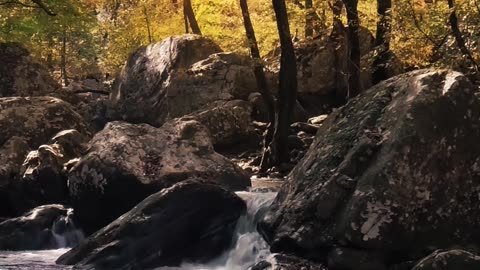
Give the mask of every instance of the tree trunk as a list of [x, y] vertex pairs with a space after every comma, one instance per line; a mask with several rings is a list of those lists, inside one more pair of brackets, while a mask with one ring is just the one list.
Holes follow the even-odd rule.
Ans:
[[148, 36], [149, 43], [152, 43], [152, 38], [150, 26], [150, 22], [148, 14], [146, 7], [147, 6], [143, 6], [143, 12], [145, 17], [146, 25]]
[[[242, 13], [246, 34], [249, 44], [252, 60], [253, 58], [254, 69], [254, 73], [256, 80], [257, 86], [261, 93], [265, 104], [267, 109], [268, 117], [269, 124], [268, 124], [264, 139], [264, 150], [268, 148], [268, 146], [272, 140], [274, 132], [275, 120], [275, 105], [274, 100], [268, 88], [266, 77], [264, 71], [264, 66], [260, 56], [258, 45], [252, 23], [250, 17], [248, 7], [247, 0], [240, 0], [240, 5]], [[264, 171], [268, 168], [267, 160], [262, 158], [262, 161], [260, 167], [260, 171]]]
[[184, 14], [184, 19], [185, 29], [185, 33], [188, 34], [189, 32], [189, 24], [188, 19], [185, 13]]
[[195, 16], [190, 0], [184, 0], [184, 16], [187, 18], [193, 33], [194, 34], [202, 35], [202, 34]]
[[313, 36], [314, 24], [314, 13], [312, 0], [305, 0], [305, 10], [306, 14], [305, 23], [305, 37], [311, 37]]
[[372, 83], [375, 84], [388, 78], [388, 71], [387, 66], [391, 60], [390, 44], [391, 28], [391, 0], [377, 0], [377, 12], [379, 16], [379, 19], [377, 23], [376, 39], [377, 55], [374, 60], [372, 69], [373, 67]]
[[66, 47], [67, 40], [66, 33], [66, 29], [64, 29], [63, 32], [62, 41], [61, 60], [61, 71], [65, 87], [66, 86], [70, 85], [69, 84], [67, 73], [66, 62], [67, 64]]
[[289, 161], [288, 132], [296, 101], [297, 81], [297, 77], [296, 60], [289, 25], [286, 7], [284, 0], [272, 0], [280, 39], [281, 51], [279, 79], [279, 87], [276, 119], [275, 124], [275, 128], [272, 141], [266, 151], [264, 157], [271, 166], [281, 164]]
[[449, 21], [453, 35], [454, 35], [457, 45], [461, 51], [463, 55], [467, 57], [469, 61], [471, 61], [472, 65], [475, 70], [477, 73], [480, 69], [479, 65], [476, 63], [471, 53], [468, 49], [466, 45], [465, 41], [459, 28], [457, 15], [456, 14], [454, 3], [454, 0], [448, 0], [448, 5], [451, 12], [449, 17]]
[[342, 0], [335, 0], [332, 5], [329, 1], [328, 3], [329, 5], [332, 10], [333, 16], [333, 25], [331, 35], [330, 34], [331, 39], [336, 40], [340, 34], [340, 32], [344, 30], [344, 26], [341, 20], [341, 15], [343, 7], [343, 3]]
[[348, 88], [347, 99], [352, 98], [359, 94], [361, 90], [360, 81], [360, 48], [358, 31], [359, 27], [359, 21], [357, 8], [358, 0], [343, 0], [346, 8], [348, 23], [348, 49], [349, 53], [348, 72]]

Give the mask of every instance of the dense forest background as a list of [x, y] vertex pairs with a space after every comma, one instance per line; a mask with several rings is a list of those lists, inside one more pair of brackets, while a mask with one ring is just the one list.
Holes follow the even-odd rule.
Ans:
[[[172, 35], [186, 33], [182, 1], [168, 0], [48, 0], [42, 1], [55, 16], [34, 5], [29, 1], [20, 0], [4, 1], [0, 7], [0, 41], [11, 41], [20, 42], [42, 61], [59, 77], [63, 68], [71, 79], [78, 79], [91, 75], [102, 76], [118, 72], [131, 52], [140, 46], [155, 42]], [[391, 22], [390, 49], [407, 70], [433, 66], [437, 67], [468, 68], [459, 66], [464, 64], [472, 68], [468, 61], [460, 61], [461, 53], [452, 52], [458, 50], [449, 20], [452, 12], [456, 12], [459, 27], [467, 46], [476, 62], [480, 62], [480, 51], [478, 45], [480, 38], [480, 0], [457, 0], [454, 4], [454, 8], [449, 8], [449, 1], [427, 0], [398, 0], [392, 2], [392, 8], [388, 13]], [[192, 6], [203, 35], [212, 39], [226, 51], [232, 51], [246, 55], [250, 52], [243, 26], [242, 17], [238, 0], [192, 0]], [[307, 38], [316, 38], [329, 35], [334, 21], [334, 1], [313, 1], [312, 8], [305, 7], [304, 1], [288, 0], [287, 4], [290, 28], [295, 37], [301, 39], [305, 37], [305, 21], [308, 16], [315, 17], [314, 34]], [[256, 34], [261, 54], [263, 57], [279, 45], [275, 17], [270, 0], [249, 0], [250, 14]], [[358, 9], [361, 26], [367, 28], [375, 35], [379, 18], [376, 0], [364, 0], [358, 2]], [[344, 8], [339, 19], [346, 24], [347, 20]]]

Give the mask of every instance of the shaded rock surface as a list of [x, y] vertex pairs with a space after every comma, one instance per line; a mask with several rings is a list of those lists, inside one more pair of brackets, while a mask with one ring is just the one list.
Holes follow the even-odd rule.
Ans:
[[[268, 111], [264, 102], [263, 98], [259, 92], [253, 92], [248, 96], [248, 100], [252, 106], [252, 117], [257, 121], [268, 122]], [[308, 113], [297, 100], [294, 110], [292, 118], [292, 122], [302, 122], [307, 121], [308, 117]], [[276, 97], [273, 98], [276, 99]]]
[[219, 146], [232, 145], [239, 142], [245, 141], [252, 137], [254, 132], [253, 121], [251, 117], [251, 108], [247, 102], [239, 102], [248, 104], [238, 104], [230, 102], [213, 108], [198, 112], [193, 113], [187, 116], [182, 117], [183, 120], [194, 120], [199, 122], [207, 128], [211, 136], [212, 142], [214, 146]]
[[[294, 252], [299, 255], [319, 260], [326, 260], [327, 253], [338, 247], [358, 249], [375, 255], [387, 265], [425, 256], [434, 249], [479, 242], [480, 202], [478, 195], [480, 176], [480, 146], [477, 142], [480, 132], [480, 105], [471, 84], [462, 74], [445, 70], [420, 70], [395, 77], [381, 83], [364, 93], [330, 115], [320, 128], [313, 143], [305, 157], [294, 169], [281, 189], [271, 209], [259, 227], [271, 245], [272, 251]], [[361, 269], [358, 261], [355, 269]]]
[[29, 153], [25, 159], [21, 168], [19, 175], [12, 184], [16, 196], [11, 196], [10, 200], [17, 213], [22, 213], [35, 207], [46, 204], [69, 204], [69, 197], [67, 183], [68, 170], [72, 167], [72, 163], [82, 155], [86, 150], [86, 145], [89, 139], [75, 130], [65, 130], [55, 135], [48, 144], [41, 145], [38, 149]]
[[84, 242], [62, 256], [56, 262], [60, 264], [93, 265], [97, 269], [149, 269], [161, 266], [178, 266], [182, 261], [203, 262], [213, 258], [229, 247], [236, 221], [246, 210], [245, 202], [233, 193], [225, 190], [216, 184], [189, 180], [175, 185], [150, 196], [141, 202], [131, 210], [113, 222], [90, 237]]
[[433, 253], [420, 261], [412, 270], [475, 270], [480, 269], [480, 256], [474, 254], [463, 250], [456, 249], [452, 250], [442, 251], [440, 250]]
[[59, 88], [59, 85], [55, 82], [46, 68], [31, 57], [30, 54], [21, 44], [12, 42], [8, 43], [0, 43], [0, 61], [2, 64], [0, 67], [0, 97], [21, 96], [43, 96], [48, 94]]
[[[336, 38], [326, 35], [310, 40], [306, 40], [295, 43], [295, 54], [297, 59], [298, 95], [300, 101], [308, 110], [313, 107], [318, 107], [322, 101], [311, 97], [315, 96], [323, 96], [322, 100], [333, 98], [331, 102], [335, 103], [335, 99], [342, 99], [346, 98], [348, 77], [348, 49], [347, 42], [348, 30], [345, 26], [337, 30]], [[372, 50], [374, 43], [374, 38], [367, 28], [361, 27], [359, 29], [360, 46], [361, 56], [365, 55]], [[280, 62], [279, 60], [280, 50], [275, 50], [266, 57], [267, 66], [269, 70], [277, 74], [279, 70]], [[316, 114], [325, 113], [332, 104], [324, 103], [325, 108], [314, 112]], [[370, 80], [370, 76], [363, 76], [362, 84], [364, 84], [364, 88], [369, 86]]]
[[252, 69], [251, 59], [234, 53], [215, 53], [204, 59], [193, 64], [186, 70], [176, 69], [171, 73], [171, 77], [169, 82], [164, 85], [167, 92], [168, 111], [171, 118], [182, 116], [207, 107], [212, 103], [217, 101], [242, 100], [247, 100], [250, 93], [257, 91], [256, 81]]
[[0, 149], [0, 217], [12, 217], [17, 215], [16, 207], [12, 203], [12, 199], [17, 195], [13, 193], [11, 189], [12, 181], [19, 173], [25, 157], [28, 153], [29, 147], [26, 141], [22, 137], [12, 136]]
[[72, 210], [61, 205], [45, 205], [36, 208], [17, 218], [8, 219], [0, 223], [0, 250], [28, 250], [51, 249], [71, 246], [77, 244], [83, 237], [82, 233], [77, 231], [71, 220]]
[[3, 145], [7, 140], [13, 136], [23, 137], [31, 148], [37, 148], [42, 144], [47, 142], [58, 132], [68, 129], [75, 129], [84, 135], [88, 135], [89, 131], [85, 122], [79, 114], [74, 111], [72, 105], [59, 99], [51, 97], [11, 97], [9, 98], [0, 98], [0, 145]]
[[8, 97], [6, 98], [0, 98], [0, 200], [0, 216], [10, 217], [19, 215], [32, 208], [25, 208], [15, 203], [15, 201], [20, 202], [19, 197], [20, 192], [14, 180], [20, 177], [22, 165], [28, 153], [32, 149], [37, 149], [43, 144], [47, 143], [56, 133], [66, 129], [76, 128], [80, 133], [88, 136], [89, 132], [87, 126], [81, 116], [75, 112], [70, 104], [58, 99], [51, 97]]
[[197, 121], [176, 119], [164, 124], [160, 129], [144, 124], [135, 125], [123, 122], [111, 122], [90, 141], [88, 151], [72, 169], [69, 175], [69, 191], [79, 224], [87, 233], [91, 233], [104, 226], [118, 217], [149, 195], [183, 180], [193, 177], [215, 181], [230, 190], [242, 190], [250, 186], [250, 179], [240, 168], [224, 157], [214, 151], [208, 130]]
[[[75, 91], [89, 90], [89, 88], [85, 89], [81, 88], [83, 82], [72, 82], [69, 86], [58, 90], [52, 95], [58, 98], [68, 102], [73, 105], [74, 110], [84, 118], [86, 123], [91, 130], [96, 132], [101, 131], [108, 121], [107, 116], [107, 105], [109, 98], [105, 93], [108, 93], [111, 89], [99, 90], [106, 91], [102, 94], [85, 92], [87, 93], [76, 93]], [[80, 89], [77, 89], [78, 86]]]
[[[174, 71], [186, 70], [194, 63], [200, 60], [205, 59], [210, 55], [222, 51], [219, 47], [210, 40], [198, 35], [184, 35], [180, 36], [174, 36], [157, 43], [141, 48], [131, 55], [127, 61], [126, 65], [114, 83], [110, 97], [108, 109], [108, 114], [111, 119], [118, 120], [123, 120], [135, 123], [148, 123], [155, 126], [161, 126], [166, 120], [169, 115], [169, 109], [168, 97], [169, 94], [167, 89], [171, 79], [171, 75]], [[180, 110], [183, 108], [176, 108]]]

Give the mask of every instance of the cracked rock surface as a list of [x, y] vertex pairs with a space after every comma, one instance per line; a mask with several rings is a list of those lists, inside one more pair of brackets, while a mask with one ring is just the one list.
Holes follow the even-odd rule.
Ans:
[[90, 141], [88, 151], [71, 170], [69, 176], [69, 190], [78, 223], [87, 233], [91, 233], [112, 221], [127, 211], [149, 195], [183, 180], [194, 177], [214, 181], [226, 188], [234, 191], [246, 189], [250, 184], [250, 180], [243, 170], [226, 158], [214, 151], [208, 130], [197, 121], [191, 120], [174, 119], [166, 123], [159, 129], [146, 124], [131, 124], [124, 122], [111, 122]]
[[[480, 188], [480, 145], [477, 141], [480, 136], [480, 106], [471, 83], [460, 73], [446, 70], [420, 70], [398, 76], [381, 83], [367, 91], [330, 115], [320, 128], [313, 143], [304, 158], [293, 170], [279, 192], [271, 210], [260, 224], [260, 229], [271, 245], [273, 251], [293, 252], [302, 256], [324, 261], [328, 253], [334, 254], [337, 265], [342, 265], [342, 254], [357, 253], [365, 257], [376, 253], [377, 265], [388, 265], [398, 260], [417, 259], [426, 256], [426, 252], [456, 244], [460, 245], [478, 243], [480, 234], [477, 228], [480, 224], [480, 199], [478, 195]], [[346, 248], [352, 252], [331, 252], [341, 247]], [[356, 269], [363, 269], [358, 261], [355, 265]]]

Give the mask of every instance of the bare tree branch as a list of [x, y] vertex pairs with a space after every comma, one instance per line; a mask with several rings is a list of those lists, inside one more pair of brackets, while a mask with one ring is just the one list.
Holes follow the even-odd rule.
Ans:
[[40, 8], [47, 14], [51, 16], [56, 16], [57, 14], [53, 12], [40, 0], [30, 0], [34, 3]]
[[40, 0], [29, 0], [35, 4], [36, 5], [30, 5], [20, 1], [16, 0], [13, 0], [9, 1], [1, 2], [0, 5], [6, 5], [11, 4], [20, 5], [24, 7], [33, 8], [39, 8], [43, 10], [47, 15], [52, 16], [56, 16], [57, 14], [52, 11]]

